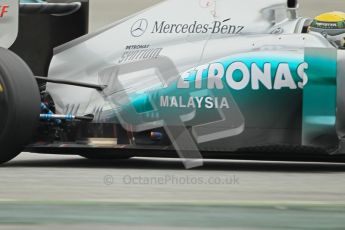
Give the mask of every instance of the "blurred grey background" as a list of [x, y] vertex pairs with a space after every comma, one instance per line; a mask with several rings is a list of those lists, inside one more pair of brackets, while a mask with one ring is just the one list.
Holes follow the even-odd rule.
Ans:
[[[162, 0], [91, 0], [91, 4], [90, 9], [91, 9], [90, 26], [91, 31], [97, 30], [99, 28], [115, 21], [138, 11], [153, 5], [161, 1]], [[345, 11], [345, 0], [300, 0], [300, 14], [309, 17], [313, 17], [317, 15], [322, 12], [336, 10], [341, 11]]]

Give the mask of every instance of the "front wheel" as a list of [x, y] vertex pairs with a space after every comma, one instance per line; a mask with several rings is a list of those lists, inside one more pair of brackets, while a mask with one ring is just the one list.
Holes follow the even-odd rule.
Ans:
[[40, 96], [37, 84], [32, 72], [25, 62], [13, 52], [3, 48], [0, 48], [0, 164], [9, 161], [18, 155], [30, 141], [39, 121], [40, 107]]

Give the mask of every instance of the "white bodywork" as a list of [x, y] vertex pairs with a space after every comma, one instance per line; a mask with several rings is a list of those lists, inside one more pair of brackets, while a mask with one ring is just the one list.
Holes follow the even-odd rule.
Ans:
[[[141, 52], [146, 49], [151, 49], [161, 56], [168, 57], [175, 65], [180, 73], [196, 67], [234, 54], [245, 53], [261, 50], [272, 50], [277, 51], [290, 50], [297, 51], [303, 60], [303, 51], [305, 47], [332, 47], [326, 39], [320, 35], [303, 34], [302, 29], [309, 20], [304, 18], [288, 19], [286, 0], [224, 0], [167, 0], [139, 13], [122, 20], [97, 33], [86, 36], [56, 49], [49, 71], [49, 78], [64, 79], [97, 84], [101, 84], [100, 75], [104, 69], [113, 66], [120, 68], [124, 64], [139, 61], [145, 59], [144, 55], [132, 58], [128, 56], [131, 51]], [[47, 89], [54, 99], [58, 113], [70, 113], [78, 115], [96, 114], [96, 121], [101, 121], [101, 115], [114, 106], [118, 102], [107, 102], [102, 93], [92, 89], [86, 89], [78, 87], [53, 84], [48, 84]], [[129, 92], [137, 92], [153, 86], [157, 78], [154, 71], [133, 73], [125, 78], [121, 76]], [[195, 28], [199, 25], [210, 25], [208, 29], [201, 32]], [[222, 34], [220, 27], [214, 29], [216, 21], [225, 27]], [[182, 32], [183, 26], [191, 30]], [[194, 32], [191, 28], [194, 23]]]
[[0, 3], [0, 27], [1, 31], [0, 38], [0, 47], [7, 48], [8, 48], [13, 44], [17, 37], [18, 33], [19, 8], [19, 0], [1, 0]]

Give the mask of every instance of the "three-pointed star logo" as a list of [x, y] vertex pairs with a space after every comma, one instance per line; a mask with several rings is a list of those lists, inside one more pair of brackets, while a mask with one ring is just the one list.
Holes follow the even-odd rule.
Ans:
[[131, 33], [133, 37], [139, 37], [143, 35], [146, 31], [148, 27], [148, 23], [147, 19], [140, 19], [138, 20], [132, 25], [131, 29]]

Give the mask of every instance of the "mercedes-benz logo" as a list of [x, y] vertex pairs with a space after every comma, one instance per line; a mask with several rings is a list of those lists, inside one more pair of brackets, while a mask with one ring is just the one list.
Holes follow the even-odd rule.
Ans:
[[141, 19], [137, 20], [132, 26], [131, 29], [131, 33], [133, 37], [139, 37], [143, 35], [146, 31], [148, 26], [148, 22], [147, 19]]

